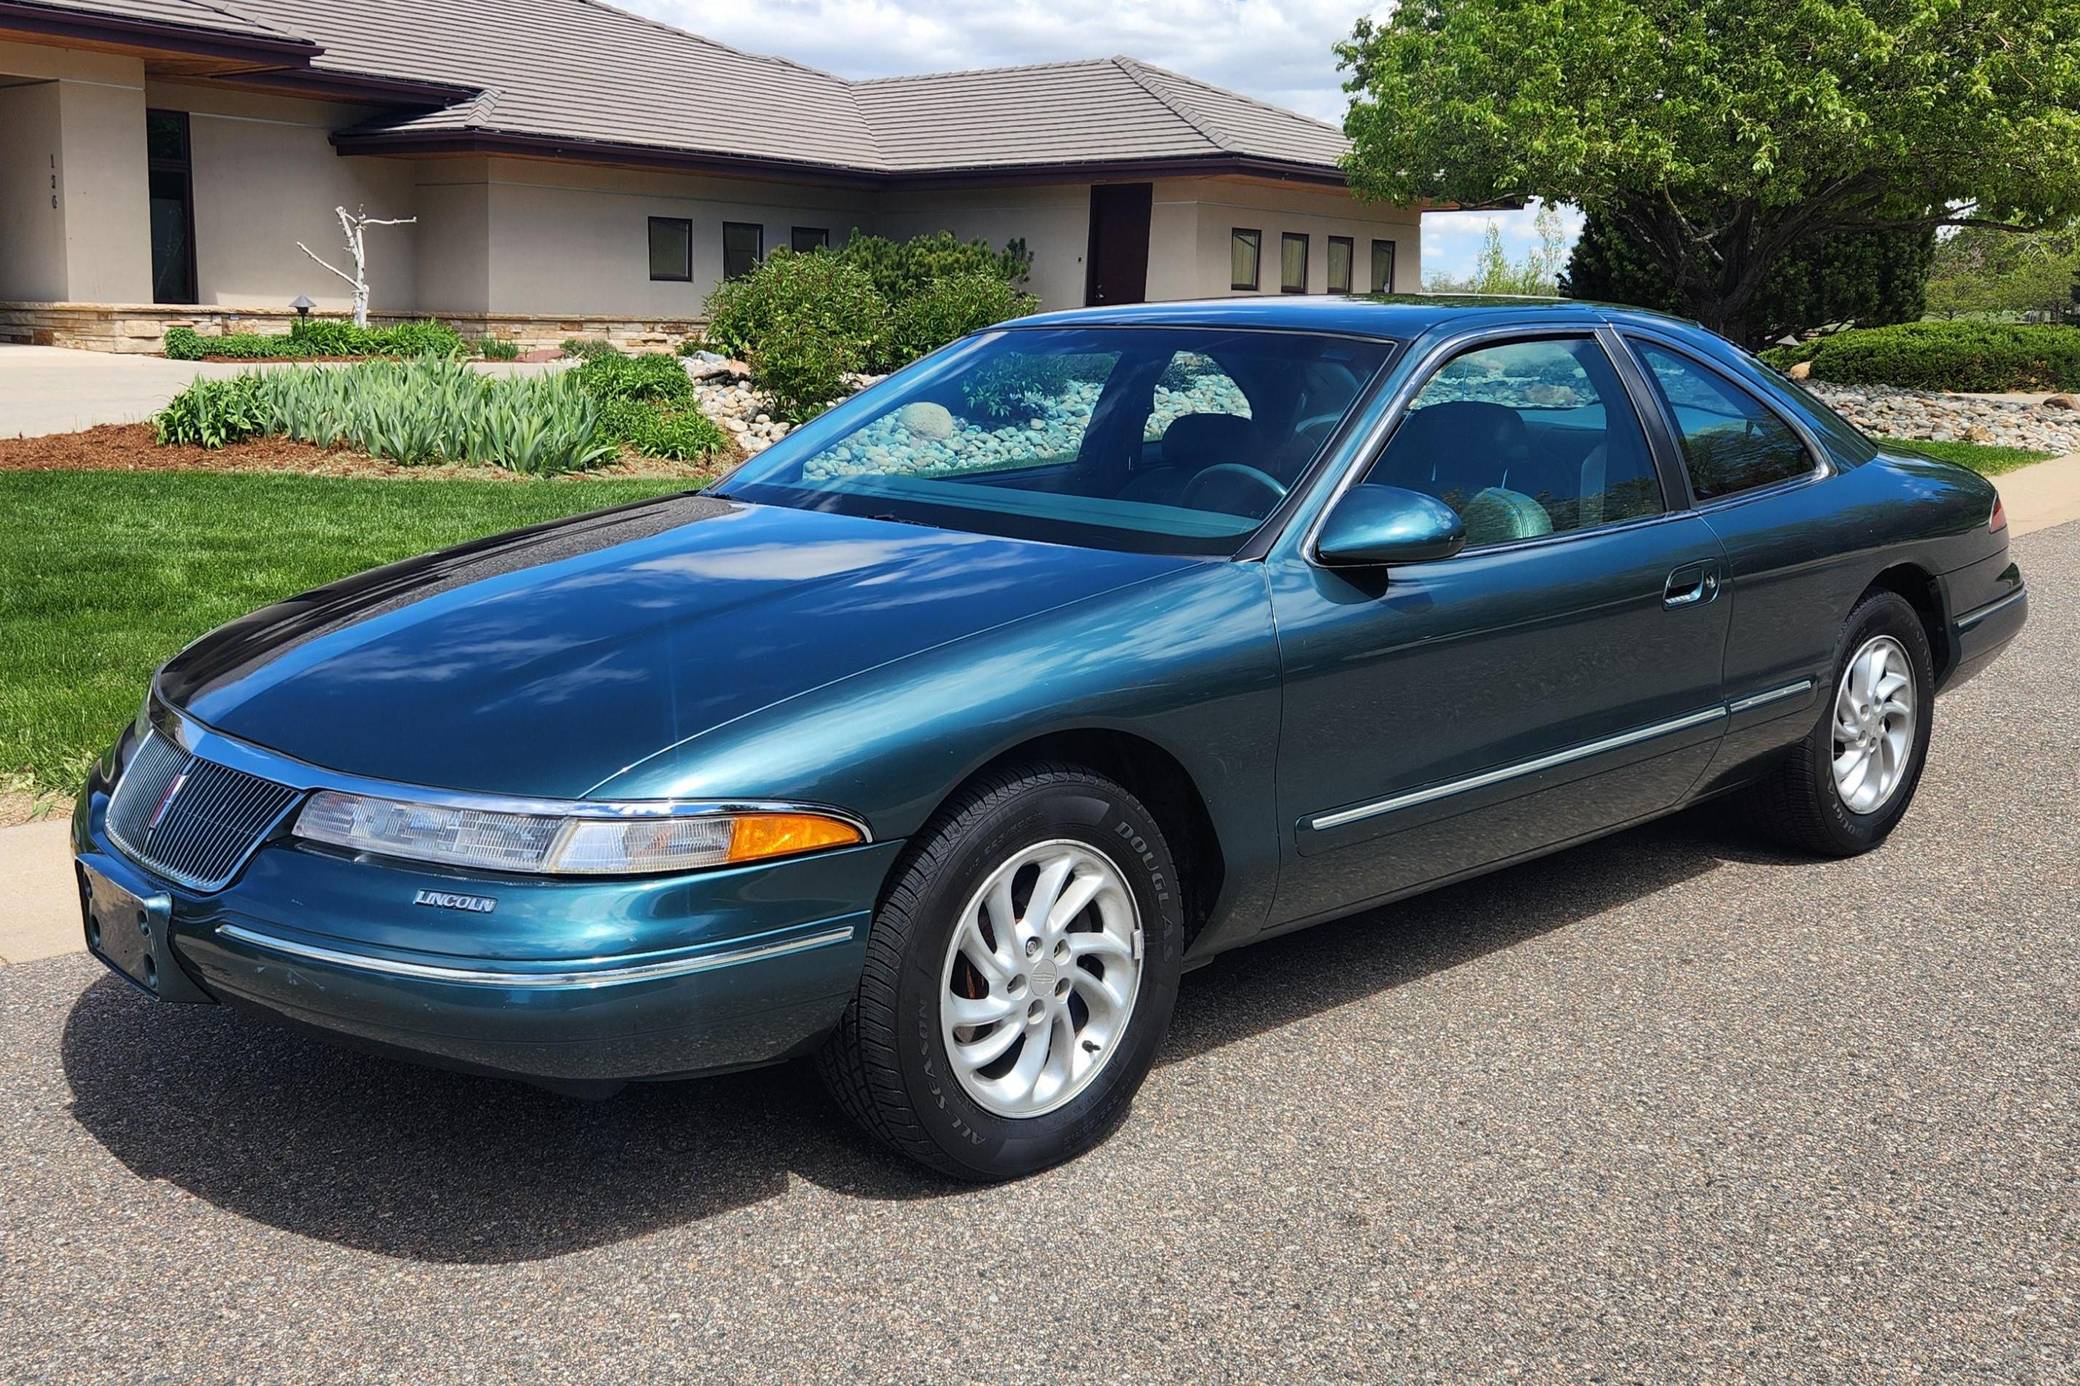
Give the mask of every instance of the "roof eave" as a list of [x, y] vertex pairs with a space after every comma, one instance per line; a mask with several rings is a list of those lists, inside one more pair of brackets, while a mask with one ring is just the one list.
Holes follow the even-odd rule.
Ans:
[[0, 0], [0, 34], [23, 34], [42, 39], [53, 38], [235, 62], [247, 62], [270, 68], [306, 66], [325, 49], [310, 40], [252, 34], [56, 8], [13, 0]]

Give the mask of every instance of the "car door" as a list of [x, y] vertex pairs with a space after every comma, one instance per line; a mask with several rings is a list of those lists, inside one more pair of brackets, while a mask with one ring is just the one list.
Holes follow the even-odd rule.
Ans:
[[1279, 776], [1280, 816], [1290, 835], [1272, 927], [1318, 917], [1619, 825], [1673, 804], [1710, 761], [1724, 717], [1719, 678], [1728, 618], [1720, 594], [1722, 548], [1709, 527], [1687, 508], [1666, 442], [1643, 429], [1633, 392], [1646, 388], [1616, 369], [1604, 333], [1576, 327], [1476, 335], [1431, 352], [1401, 391], [1405, 411], [1386, 441], [1343, 484], [1389, 484], [1424, 491], [1460, 511], [1469, 543], [1456, 557], [1368, 572], [1327, 569], [1313, 562], [1306, 532], [1267, 557], [1285, 681]]

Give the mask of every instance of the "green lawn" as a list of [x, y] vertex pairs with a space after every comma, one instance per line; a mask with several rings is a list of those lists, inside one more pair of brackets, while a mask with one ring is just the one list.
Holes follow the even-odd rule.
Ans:
[[135, 712], [151, 670], [198, 634], [257, 607], [365, 568], [490, 533], [689, 487], [686, 480], [604, 481], [353, 480], [297, 476], [47, 471], [0, 474], [0, 509], [8, 534], [0, 549], [0, 787], [71, 793], [94, 757]]
[[2021, 448], [1968, 443], [1879, 437], [1874, 440], [1883, 446], [1900, 448], [1964, 466], [1983, 475], [1995, 475], [2048, 459], [2057, 454]]

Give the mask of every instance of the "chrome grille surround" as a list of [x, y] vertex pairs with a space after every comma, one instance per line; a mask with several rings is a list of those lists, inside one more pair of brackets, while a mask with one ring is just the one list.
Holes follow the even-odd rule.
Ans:
[[114, 789], [105, 818], [110, 838], [138, 863], [173, 882], [199, 891], [214, 891], [229, 882], [268, 833], [281, 821], [302, 794], [298, 789], [197, 756], [155, 729], [139, 742]]

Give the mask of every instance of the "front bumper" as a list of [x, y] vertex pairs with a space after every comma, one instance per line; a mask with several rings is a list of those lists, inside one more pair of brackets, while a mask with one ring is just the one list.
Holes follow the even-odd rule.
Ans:
[[[809, 1048], [835, 1025], [863, 967], [871, 904], [901, 843], [885, 842], [740, 868], [660, 878], [585, 881], [460, 875], [447, 869], [348, 857], [278, 836], [259, 849], [228, 887], [196, 893], [151, 875], [113, 845], [104, 823], [110, 785], [98, 768], [79, 802], [72, 829], [85, 906], [94, 887], [120, 899], [138, 937], [115, 934], [86, 910], [90, 949], [114, 970], [164, 1000], [243, 1004], [342, 1039], [449, 1066], [580, 1088], [725, 1070], [779, 1060]], [[413, 903], [421, 892], [497, 898], [495, 912], [479, 914]]]

